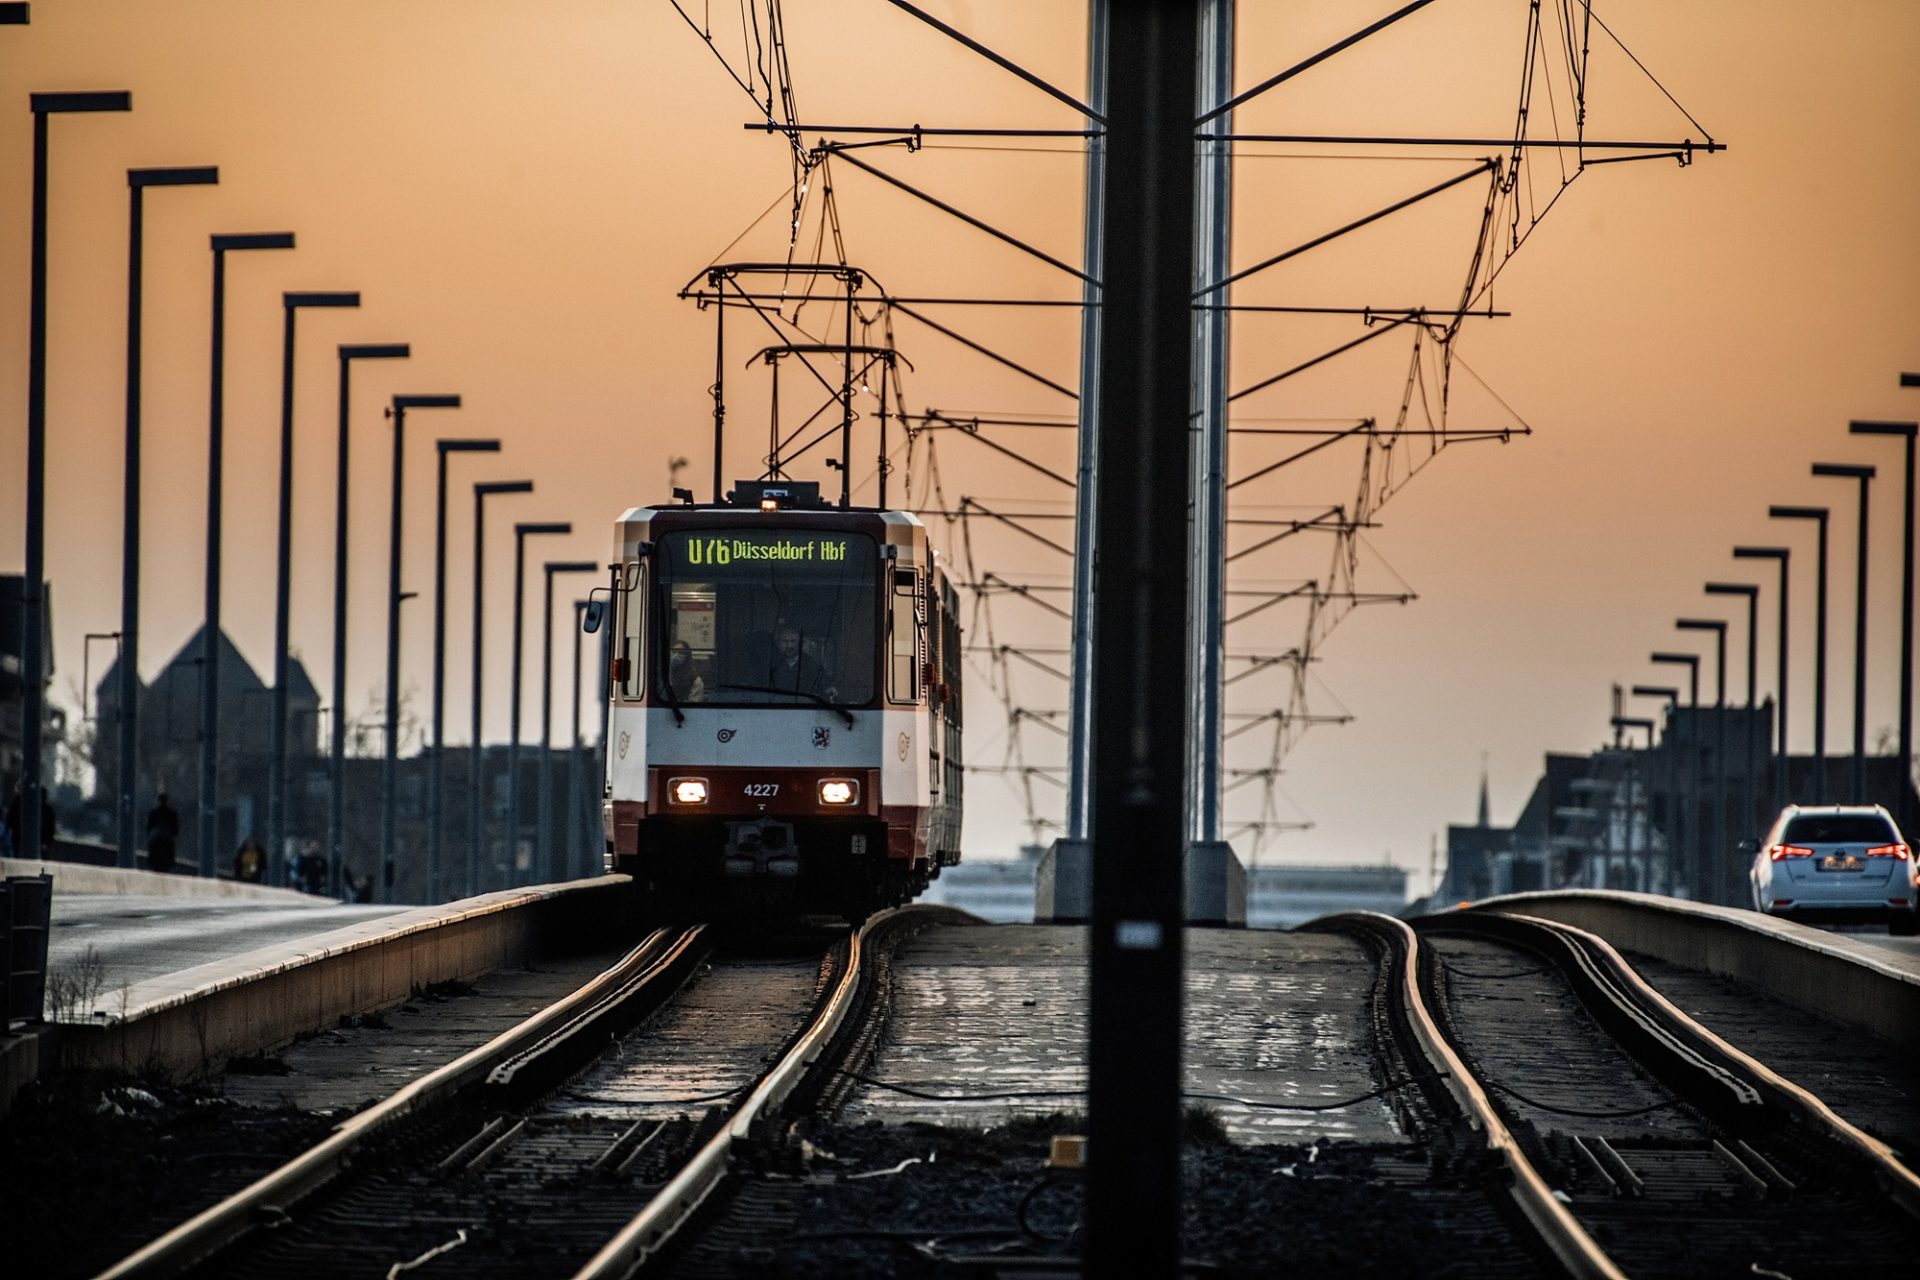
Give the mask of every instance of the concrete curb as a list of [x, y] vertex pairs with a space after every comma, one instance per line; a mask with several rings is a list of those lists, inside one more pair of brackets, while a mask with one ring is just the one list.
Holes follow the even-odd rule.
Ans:
[[0, 873], [8, 876], [52, 874], [56, 893], [83, 894], [148, 895], [218, 899], [242, 899], [270, 901], [278, 905], [334, 906], [334, 899], [240, 881], [144, 871], [66, 861], [0, 858]]
[[1531, 915], [1575, 926], [1599, 935], [1619, 949], [1643, 953], [1665, 961], [1748, 982], [1796, 1006], [1838, 1020], [1908, 1050], [1920, 1050], [1920, 974], [1885, 952], [1847, 937], [1749, 911], [1619, 891], [1534, 891], [1483, 900], [1468, 908]]
[[435, 983], [465, 980], [545, 954], [576, 950], [608, 936], [621, 924], [627, 877], [607, 876], [593, 880], [499, 892], [442, 906], [428, 907], [265, 948], [135, 985], [110, 996], [91, 1025], [63, 1024], [49, 1030], [59, 1068], [101, 1066], [198, 1078], [215, 1073], [236, 1057], [269, 1052], [299, 1036], [333, 1026], [341, 1017], [388, 1007]]

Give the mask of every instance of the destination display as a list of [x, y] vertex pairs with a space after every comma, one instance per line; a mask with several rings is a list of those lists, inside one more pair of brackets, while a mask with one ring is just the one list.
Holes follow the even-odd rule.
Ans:
[[802, 569], [872, 563], [873, 541], [864, 535], [834, 532], [728, 530], [724, 531], [675, 533], [662, 540], [669, 564], [675, 570], [697, 570], [704, 574], [732, 569], [771, 570], [777, 574], [784, 568]]

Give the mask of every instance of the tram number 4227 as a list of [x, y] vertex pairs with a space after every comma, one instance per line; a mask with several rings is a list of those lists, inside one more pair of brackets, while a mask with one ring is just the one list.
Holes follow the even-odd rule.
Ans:
[[779, 783], [756, 782], [758, 783], [746, 783], [743, 789], [746, 796], [750, 798], [771, 798], [777, 795], [779, 788]]

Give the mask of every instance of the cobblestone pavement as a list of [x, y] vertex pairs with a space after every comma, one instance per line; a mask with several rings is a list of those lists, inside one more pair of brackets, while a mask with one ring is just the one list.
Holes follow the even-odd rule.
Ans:
[[[1083, 1110], [1086, 1072], [1086, 933], [1084, 928], [1049, 926], [947, 926], [926, 930], [893, 959], [891, 1019], [869, 1072], [879, 1081], [945, 1097], [1042, 1091], [1060, 1096], [969, 1101], [932, 1101], [871, 1084], [857, 1088], [840, 1120], [989, 1126], [1017, 1117]], [[1192, 930], [1187, 933], [1185, 1087], [1189, 1093], [1267, 1102], [1322, 1103], [1366, 1094], [1384, 1082], [1375, 1074], [1368, 996], [1375, 969], [1359, 944], [1335, 935], [1242, 930]], [[1262, 1109], [1233, 1102], [1207, 1101], [1236, 1143], [1309, 1143], [1319, 1139], [1378, 1143], [1404, 1140], [1386, 1106], [1376, 1099], [1338, 1110], [1313, 1113]]]

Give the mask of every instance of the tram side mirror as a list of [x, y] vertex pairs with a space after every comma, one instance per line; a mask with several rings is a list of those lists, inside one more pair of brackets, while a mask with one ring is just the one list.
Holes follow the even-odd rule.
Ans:
[[915, 585], [915, 572], [910, 569], [901, 570], [896, 568], [893, 575], [893, 580], [896, 591], [911, 593]]
[[587, 603], [582, 619], [582, 631], [587, 634], [597, 633], [603, 624], [605, 617], [606, 603], [594, 598]]

